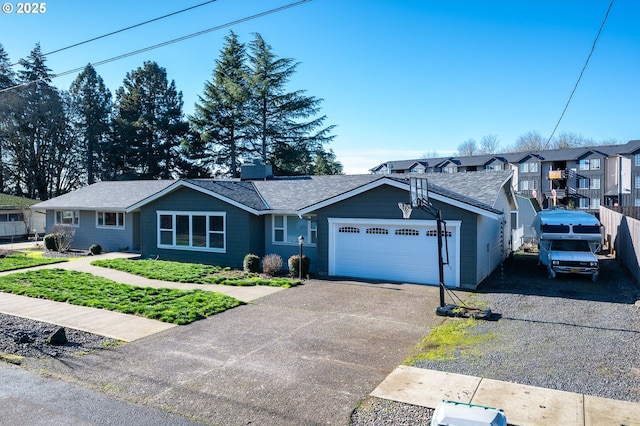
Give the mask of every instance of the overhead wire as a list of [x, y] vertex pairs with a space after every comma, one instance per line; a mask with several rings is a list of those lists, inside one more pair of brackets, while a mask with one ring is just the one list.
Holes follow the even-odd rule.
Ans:
[[[133, 51], [103, 60], [97, 62], [89, 63], [90, 65], [95, 67], [119, 60], [142, 53], [172, 44], [180, 42], [215, 31], [262, 17], [288, 9], [312, 1], [310, 0], [302, 0], [292, 3], [243, 18], [213, 27], [194, 33]], [[46, 80], [47, 77], [22, 83], [2, 89], [0, 89], [0, 93], [15, 89]], [[53, 79], [82, 71], [86, 66], [76, 68], [52, 75], [47, 78]]]
[[[205, 2], [155, 18], [136, 24], [95, 37], [64, 47], [42, 54], [43, 56], [47, 56], [66, 50], [101, 39], [123, 32], [154, 22], [200, 7], [218, 1], [216, 0], [210, 0]], [[8, 68], [20, 64], [18, 62], [0, 67], [0, 70]]]
[[598, 31], [584, 65], [573, 88], [562, 112], [550, 136], [547, 141], [547, 146], [549, 145], [568, 109], [570, 103], [574, 95], [593, 54], [597, 43], [606, 22], [615, 0], [611, 0], [611, 1]]

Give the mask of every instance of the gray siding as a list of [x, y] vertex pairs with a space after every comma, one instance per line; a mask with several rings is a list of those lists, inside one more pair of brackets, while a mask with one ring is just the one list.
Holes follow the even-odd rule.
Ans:
[[[107, 228], [100, 228], [96, 227], [96, 211], [80, 211], [79, 226], [75, 227], [75, 232], [71, 247], [75, 249], [86, 250], [93, 244], [99, 244], [106, 251], [123, 251], [136, 250], [138, 243], [134, 239], [134, 229], [138, 226], [133, 213], [125, 214], [125, 229]], [[55, 223], [55, 214], [53, 210], [47, 210], [46, 215], [46, 233], [50, 232], [51, 228]]]
[[[144, 206], [140, 211], [141, 229], [141, 251], [142, 257], [153, 257], [158, 256], [164, 260], [184, 261], [242, 268], [242, 264], [245, 254], [252, 253], [261, 256], [264, 250], [264, 222], [262, 218], [210, 196], [188, 188], [181, 188], [167, 195]], [[157, 210], [166, 211], [186, 211], [190, 212], [207, 211], [226, 211], [226, 253], [218, 253], [188, 250], [162, 249], [157, 247]]]
[[[269, 254], [273, 253], [281, 256], [283, 260], [283, 269], [288, 269], [288, 261], [289, 257], [299, 254], [300, 248], [298, 244], [293, 244], [273, 243], [272, 223], [273, 225], [272, 215], [266, 215], [264, 218], [264, 235], [265, 247], [264, 254]], [[303, 248], [303, 255], [309, 257], [310, 262], [309, 269], [311, 273], [317, 273], [317, 249], [316, 245], [312, 245], [305, 241]]]
[[[402, 219], [402, 214], [398, 206], [398, 202], [409, 202], [409, 192], [388, 185], [384, 185], [379, 187], [318, 210], [318, 223], [317, 266], [319, 275], [328, 275], [328, 218], [361, 218]], [[476, 229], [476, 214], [445, 204], [434, 201], [434, 205], [441, 210], [442, 218], [446, 220], [458, 220], [462, 222], [460, 230], [460, 273], [461, 285], [466, 286], [472, 283], [476, 285], [476, 261], [477, 257], [476, 248], [477, 244]], [[434, 220], [434, 217], [421, 210], [414, 210], [410, 219]], [[419, 260], [419, 254], [415, 255]]]

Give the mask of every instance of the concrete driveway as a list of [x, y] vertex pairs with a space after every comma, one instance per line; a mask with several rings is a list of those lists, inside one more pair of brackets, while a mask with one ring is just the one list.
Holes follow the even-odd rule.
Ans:
[[30, 359], [27, 368], [48, 372], [101, 390], [110, 395], [164, 410], [210, 424], [241, 425], [302, 425], [323, 424], [344, 425], [349, 423], [349, 415], [359, 401], [366, 396], [410, 353], [412, 349], [443, 318], [433, 315], [438, 302], [438, 288], [429, 286], [330, 280], [310, 280], [301, 286], [272, 294], [245, 305], [186, 326], [177, 327], [116, 348], [71, 359]]

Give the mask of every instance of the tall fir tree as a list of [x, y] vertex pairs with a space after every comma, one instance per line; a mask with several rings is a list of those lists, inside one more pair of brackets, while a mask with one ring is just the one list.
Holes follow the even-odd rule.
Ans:
[[[263, 161], [272, 163], [276, 174], [300, 174], [310, 162], [315, 152], [335, 137], [330, 134], [334, 126], [322, 127], [327, 116], [318, 116], [322, 99], [306, 95], [304, 90], [289, 92], [286, 86], [298, 65], [292, 58], [280, 58], [273, 53], [271, 48], [260, 35], [256, 34], [249, 46], [250, 87], [252, 92], [250, 116], [252, 120], [250, 127], [255, 150], [259, 152]], [[301, 162], [308, 162], [304, 166]]]
[[114, 125], [115, 140], [110, 149], [104, 153], [110, 163], [111, 179], [168, 179], [177, 174], [177, 163], [181, 154], [181, 143], [188, 132], [188, 124], [184, 119], [182, 109], [183, 104], [181, 92], [177, 91], [174, 81], [168, 82], [166, 70], [154, 62], [146, 61], [143, 66], [127, 74], [121, 87], [117, 90]]
[[96, 174], [102, 176], [100, 172], [96, 173], [94, 165], [103, 157], [100, 155], [101, 147], [109, 143], [108, 138], [110, 131], [110, 120], [112, 105], [112, 97], [110, 92], [106, 87], [102, 78], [98, 75], [93, 67], [89, 63], [71, 85], [70, 90], [71, 100], [75, 110], [73, 124], [83, 142], [83, 148], [86, 167], [86, 179], [88, 184], [94, 183]]
[[46, 200], [58, 192], [53, 184], [59, 164], [54, 164], [56, 151], [61, 152], [68, 148], [65, 136], [65, 128], [66, 118], [63, 104], [59, 91], [49, 84], [51, 80], [51, 71], [46, 65], [46, 61], [38, 43], [28, 57], [19, 61], [22, 68], [18, 73], [18, 82], [24, 85], [16, 89], [11, 108], [16, 119], [9, 122], [9, 139], [6, 148], [11, 159], [8, 165], [16, 194]]
[[6, 176], [5, 164], [7, 160], [4, 155], [3, 147], [6, 146], [8, 137], [8, 120], [10, 120], [12, 115], [10, 113], [13, 93], [8, 90], [4, 90], [16, 85], [16, 77], [10, 62], [9, 57], [1, 43], [0, 45], [0, 192], [9, 192], [5, 186]]
[[190, 119], [193, 128], [199, 136], [190, 146], [191, 157], [198, 163], [211, 170], [214, 174], [218, 171], [233, 177], [239, 177], [240, 159], [247, 154], [247, 140], [248, 104], [250, 93], [248, 88], [245, 45], [238, 42], [237, 36], [231, 31], [229, 35], [225, 37], [225, 44], [216, 63], [212, 80], [205, 83], [204, 92], [195, 106], [195, 113]]

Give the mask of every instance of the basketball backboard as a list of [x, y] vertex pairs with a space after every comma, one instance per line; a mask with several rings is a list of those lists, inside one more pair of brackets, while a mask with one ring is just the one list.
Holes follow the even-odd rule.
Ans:
[[425, 206], [429, 204], [428, 197], [428, 182], [426, 178], [410, 177], [410, 196], [411, 206], [414, 208], [418, 208], [421, 206]]

